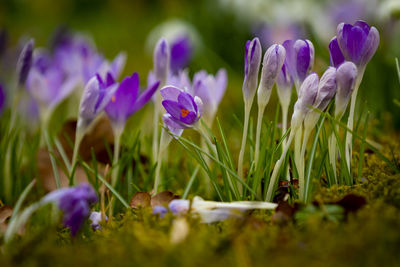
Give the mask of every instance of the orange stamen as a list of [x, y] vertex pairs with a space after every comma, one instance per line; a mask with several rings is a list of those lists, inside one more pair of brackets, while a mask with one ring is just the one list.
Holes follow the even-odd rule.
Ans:
[[114, 94], [112, 97], [112, 102], [115, 102], [116, 100], [116, 98]]
[[189, 111], [183, 108], [181, 108], [181, 115], [182, 117], [186, 117], [189, 113]]

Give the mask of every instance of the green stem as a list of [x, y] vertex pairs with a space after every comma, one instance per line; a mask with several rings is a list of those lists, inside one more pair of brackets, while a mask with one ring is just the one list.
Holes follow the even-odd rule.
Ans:
[[157, 195], [161, 180], [160, 170], [161, 172], [162, 159], [163, 153], [167, 148], [172, 139], [172, 138], [165, 129], [162, 129], [160, 141], [160, 146], [158, 150], [157, 160], [157, 164], [155, 174], [154, 187], [152, 192]]
[[[242, 139], [241, 147], [238, 160], [238, 176], [243, 179], [244, 176], [243, 171], [243, 162], [246, 144], [247, 138], [248, 129], [250, 112], [252, 101], [247, 101], [245, 102], [244, 119], [244, 123]], [[238, 189], [239, 187], [241, 192], [242, 191], [242, 187], [238, 182]]]
[[257, 169], [259, 164], [260, 143], [260, 139], [262, 124], [262, 120], [264, 112], [266, 106], [260, 106], [259, 104], [258, 109], [257, 125], [256, 130], [256, 137], [255, 154], [254, 158], [255, 162], [255, 169]]

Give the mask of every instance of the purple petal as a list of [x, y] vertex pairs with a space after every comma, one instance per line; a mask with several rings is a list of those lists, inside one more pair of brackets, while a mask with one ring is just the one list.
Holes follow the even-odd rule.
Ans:
[[189, 94], [185, 92], [182, 92], [178, 97], [178, 101], [186, 110], [191, 111], [197, 112], [197, 107], [192, 96]]
[[143, 107], [152, 97], [157, 90], [160, 84], [160, 83], [158, 80], [157, 82], [153, 84], [139, 96], [135, 103], [133, 107], [133, 113], [137, 111]]
[[0, 115], [5, 106], [6, 98], [4, 90], [2, 85], [0, 83]]
[[174, 119], [170, 114], [167, 113], [163, 115], [162, 119], [164, 123], [164, 125], [168, 127], [169, 131], [170, 131], [175, 135], [179, 136], [183, 133], [183, 129], [187, 128]]
[[195, 112], [191, 111], [188, 113], [183, 115], [183, 113], [181, 113], [180, 120], [183, 123], [189, 125], [193, 124], [193, 123], [198, 120], [196, 120], [197, 118], [197, 114]]
[[154, 51], [154, 56], [153, 60], [154, 64], [154, 72], [156, 79], [162, 81], [163, 84], [166, 80], [168, 76], [168, 70], [170, 63], [170, 50], [168, 44], [166, 40], [162, 38], [158, 42]]
[[330, 64], [336, 68], [340, 66], [345, 60], [341, 50], [338, 44], [337, 38], [335, 37], [330, 41], [329, 45], [330, 57]]
[[168, 113], [175, 119], [179, 120], [181, 116], [181, 109], [184, 109], [182, 105], [177, 102], [170, 100], [164, 100], [163, 102], [162, 100], [162, 105], [163, 105], [167, 112]]
[[203, 103], [201, 98], [197, 96], [194, 97], [194, 103], [195, 101], [198, 110], [197, 113], [197, 119], [198, 119], [202, 116], [203, 112]]
[[318, 93], [314, 106], [315, 107], [323, 111], [328, 105], [331, 100], [335, 94], [337, 89], [336, 76], [336, 68], [332, 67], [328, 67], [327, 69], [322, 76], [319, 83]]
[[175, 73], [176, 73], [180, 70], [186, 67], [189, 62], [192, 55], [192, 44], [188, 36], [182, 36], [177, 39], [171, 46], [171, 58], [170, 62], [171, 66], [171, 71]]
[[110, 70], [113, 76], [114, 77], [118, 79], [125, 65], [127, 56], [126, 53], [122, 52], [120, 52], [111, 63], [110, 68]]
[[215, 94], [216, 102], [219, 103], [222, 99], [222, 98], [225, 93], [227, 86], [228, 79], [226, 70], [224, 69], [220, 69], [217, 73], [215, 78], [216, 82], [216, 90]]
[[379, 32], [378, 31], [375, 27], [371, 27], [361, 54], [361, 60], [360, 65], [366, 65], [371, 59], [375, 53], [378, 47], [380, 40]]
[[301, 40], [297, 40], [294, 45], [294, 50], [297, 55], [296, 58], [296, 70], [297, 78], [300, 83], [303, 82], [311, 68], [310, 68], [312, 64], [311, 60], [313, 59], [311, 57], [312, 53], [312, 49], [309, 44], [309, 42]]
[[99, 81], [97, 77], [92, 77], [89, 81], [85, 87], [81, 100], [80, 107], [80, 115], [83, 119], [90, 120], [94, 118], [96, 114], [95, 113], [95, 107], [97, 103], [99, 96], [100, 86]]
[[183, 91], [174, 86], [164, 86], [160, 91], [162, 97], [166, 100], [178, 101], [178, 95]]
[[125, 122], [128, 117], [134, 112], [133, 107], [136, 101], [139, 89], [139, 77], [137, 73], [133, 73], [132, 75], [125, 78], [118, 87], [115, 92], [111, 97], [111, 101], [109, 101], [105, 108], [107, 115], [114, 121]]
[[365, 21], [359, 20], [355, 22], [354, 25], [354, 26], [358, 26], [358, 27], [362, 28], [365, 34], [368, 35], [369, 31], [370, 31], [370, 27]]

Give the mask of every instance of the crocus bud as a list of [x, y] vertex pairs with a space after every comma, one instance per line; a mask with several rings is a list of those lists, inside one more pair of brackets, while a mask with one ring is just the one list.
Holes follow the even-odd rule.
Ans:
[[19, 85], [23, 85], [25, 82], [27, 78], [29, 72], [32, 65], [33, 52], [34, 46], [34, 40], [30, 39], [23, 48], [20, 54], [18, 59], [17, 66], [18, 81]]
[[295, 104], [291, 124], [292, 129], [295, 130], [299, 127], [303, 121], [305, 116], [309, 112], [310, 108], [314, 103], [318, 93], [319, 79], [317, 73], [312, 73], [305, 79], [301, 86], [299, 91], [299, 95], [298, 99]]
[[345, 60], [341, 50], [340, 49], [336, 36], [333, 38], [332, 38], [329, 44], [330, 58], [330, 64], [336, 68], [338, 68]]
[[258, 105], [261, 106], [265, 106], [269, 101], [272, 89], [275, 82], [284, 62], [286, 53], [284, 47], [280, 45], [275, 44], [268, 48], [264, 56], [262, 72], [260, 82], [257, 93]]
[[337, 30], [337, 38], [338, 44], [346, 60], [351, 61], [359, 68], [365, 68], [366, 65], [370, 60], [375, 53], [379, 44], [380, 39], [378, 30], [374, 27], [370, 27], [366, 22], [360, 20], [356, 22], [355, 21], [354, 25], [342, 23], [338, 25]]
[[286, 63], [290, 73], [294, 81], [296, 87], [297, 93], [299, 93], [299, 89], [302, 83], [311, 71], [314, 63], [314, 48], [312, 43], [308, 40], [298, 40], [294, 41], [292, 40], [288, 40], [283, 43], [283, 45], [286, 50]]
[[318, 94], [316, 98], [315, 102], [313, 106], [317, 108], [322, 111], [326, 108], [331, 100], [335, 94], [337, 89], [336, 76], [336, 68], [332, 67], [328, 67], [327, 69], [322, 76], [319, 83]]
[[278, 97], [280, 102], [283, 107], [287, 107], [289, 106], [291, 97], [293, 84], [293, 80], [288, 70], [286, 63], [284, 63], [278, 75], [276, 83], [277, 85], [277, 89]]
[[154, 53], [154, 72], [156, 80], [160, 81], [162, 86], [163, 85], [164, 85], [167, 80], [169, 71], [170, 59], [170, 49], [167, 41], [163, 38], [158, 41]]
[[253, 100], [257, 87], [258, 81], [258, 75], [260, 66], [262, 49], [260, 42], [258, 38], [255, 38], [251, 41], [247, 41], [245, 48], [245, 75], [244, 79], [243, 88], [242, 87], [245, 102]]
[[340, 66], [337, 70], [336, 78], [337, 80], [337, 91], [335, 99], [335, 118], [341, 118], [346, 109], [350, 98], [354, 89], [355, 84], [358, 71], [356, 66], [354, 63], [347, 61]]

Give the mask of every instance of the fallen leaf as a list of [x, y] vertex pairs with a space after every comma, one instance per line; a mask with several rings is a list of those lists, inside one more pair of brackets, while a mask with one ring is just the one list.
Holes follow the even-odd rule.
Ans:
[[130, 202], [130, 207], [136, 209], [140, 207], [142, 208], [145, 207], [149, 207], [151, 203], [151, 197], [149, 193], [145, 192], [138, 192], [136, 193], [135, 193]]
[[152, 207], [157, 206], [163, 206], [169, 204], [169, 202], [170, 202], [175, 199], [179, 199], [179, 196], [169, 191], [164, 191], [157, 194], [151, 198], [151, 205]]

